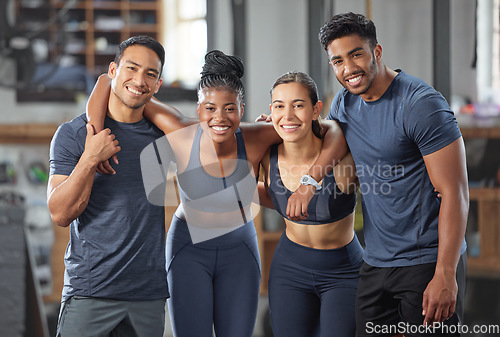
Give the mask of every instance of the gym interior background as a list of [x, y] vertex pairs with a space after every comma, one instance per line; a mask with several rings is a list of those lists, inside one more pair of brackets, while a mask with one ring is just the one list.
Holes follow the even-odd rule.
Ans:
[[[471, 203], [467, 237], [469, 250], [465, 324], [500, 324], [500, 110], [500, 0], [201, 0], [2, 0], [0, 7], [0, 203], [0, 336], [54, 336], [62, 285], [63, 257], [68, 236], [67, 229], [52, 225], [46, 205], [46, 188], [48, 164], [48, 146], [57, 125], [71, 119], [84, 111], [86, 100], [97, 76], [106, 71], [120, 41], [132, 35], [149, 34], [165, 44], [167, 55], [163, 86], [156, 97], [174, 106], [187, 115], [195, 116], [196, 100], [195, 88], [206, 50], [218, 49], [241, 57], [245, 65], [246, 106], [245, 119], [252, 122], [259, 114], [268, 112], [269, 90], [275, 78], [290, 70], [306, 71], [316, 80], [326, 107], [340, 87], [328, 65], [327, 58], [317, 38], [319, 29], [333, 14], [348, 11], [363, 13], [375, 22], [385, 62], [391, 69], [399, 68], [430, 83], [446, 97], [457, 118], [466, 142]], [[267, 316], [267, 282], [269, 264], [283, 224], [273, 212], [262, 210], [256, 220], [263, 268], [260, 308], [254, 336], [272, 337]], [[357, 230], [362, 236], [362, 219], [358, 215]], [[165, 336], [171, 336], [168, 320]], [[484, 334], [469, 332], [467, 336], [480, 336]]]

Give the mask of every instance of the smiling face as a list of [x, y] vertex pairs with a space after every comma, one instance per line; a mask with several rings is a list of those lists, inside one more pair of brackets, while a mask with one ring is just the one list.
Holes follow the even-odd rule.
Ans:
[[370, 92], [373, 88], [373, 84], [379, 72], [379, 66], [378, 62], [381, 56], [381, 48], [378, 44], [372, 51], [369, 44], [368, 40], [362, 38], [358, 35], [354, 34], [341, 37], [334, 40], [328, 45], [327, 52], [332, 67], [340, 84], [346, 88], [350, 92], [355, 95], [361, 95], [362, 98], [369, 100]]
[[206, 134], [216, 143], [222, 143], [232, 138], [239, 126], [243, 112], [244, 105], [238, 98], [237, 94], [231, 90], [212, 88], [205, 88], [199, 92], [199, 101], [197, 109], [200, 121]]
[[112, 62], [109, 68], [108, 74], [112, 79], [112, 89], [117, 98], [126, 106], [131, 109], [138, 109], [148, 102], [158, 90], [162, 82], [160, 77], [161, 67], [161, 62], [157, 54], [152, 50], [146, 47], [138, 45], [132, 45], [124, 50], [119, 64]]
[[308, 90], [302, 84], [295, 82], [280, 84], [274, 87], [272, 94], [272, 103], [270, 107], [272, 115], [273, 124], [277, 132], [284, 141], [291, 142], [297, 142], [312, 134], [312, 121], [318, 119], [322, 108], [322, 104], [320, 100], [313, 106]]

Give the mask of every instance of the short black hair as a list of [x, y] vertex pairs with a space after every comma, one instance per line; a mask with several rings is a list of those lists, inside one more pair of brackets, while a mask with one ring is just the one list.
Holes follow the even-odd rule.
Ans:
[[118, 52], [116, 54], [114, 61], [117, 64], [119, 64], [125, 50], [129, 47], [134, 45], [138, 45], [143, 46], [150, 49], [156, 53], [160, 59], [161, 63], [160, 76], [165, 62], [165, 51], [162, 45], [158, 41], [153, 38], [149, 36], [143, 35], [139, 35], [137, 36], [133, 36], [124, 41], [121, 42], [118, 48]]
[[376, 29], [374, 23], [363, 15], [350, 12], [335, 15], [321, 28], [318, 37], [324, 49], [327, 50], [328, 46], [333, 40], [346, 36], [355, 34], [367, 40], [372, 50], [374, 49], [377, 44]]

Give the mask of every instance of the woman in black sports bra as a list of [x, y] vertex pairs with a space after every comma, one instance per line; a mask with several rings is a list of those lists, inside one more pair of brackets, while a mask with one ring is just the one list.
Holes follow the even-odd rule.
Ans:
[[271, 91], [272, 101], [270, 106], [274, 128], [283, 140], [283, 143], [273, 145], [263, 159], [262, 164], [265, 173], [264, 186], [259, 186], [261, 205], [276, 209], [285, 219], [286, 228], [274, 253], [269, 280], [269, 297], [272, 329], [275, 337], [331, 336], [340, 337], [355, 336], [355, 297], [363, 250], [354, 232], [354, 211], [356, 203], [356, 179], [354, 163], [349, 153], [336, 167], [331, 166], [323, 180], [319, 184], [307, 210], [307, 219], [293, 222], [287, 215], [286, 209], [289, 197], [299, 186], [301, 177], [308, 173], [320, 152], [323, 144], [319, 119], [322, 108], [315, 83], [309, 75], [299, 72], [291, 72], [283, 75], [276, 81]]

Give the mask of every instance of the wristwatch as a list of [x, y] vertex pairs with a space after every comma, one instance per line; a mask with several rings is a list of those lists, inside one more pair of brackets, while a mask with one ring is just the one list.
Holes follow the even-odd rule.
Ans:
[[309, 175], [305, 175], [301, 177], [300, 182], [303, 185], [312, 185], [316, 187], [316, 190], [320, 190], [322, 187], [323, 186], [319, 185], [317, 181]]

